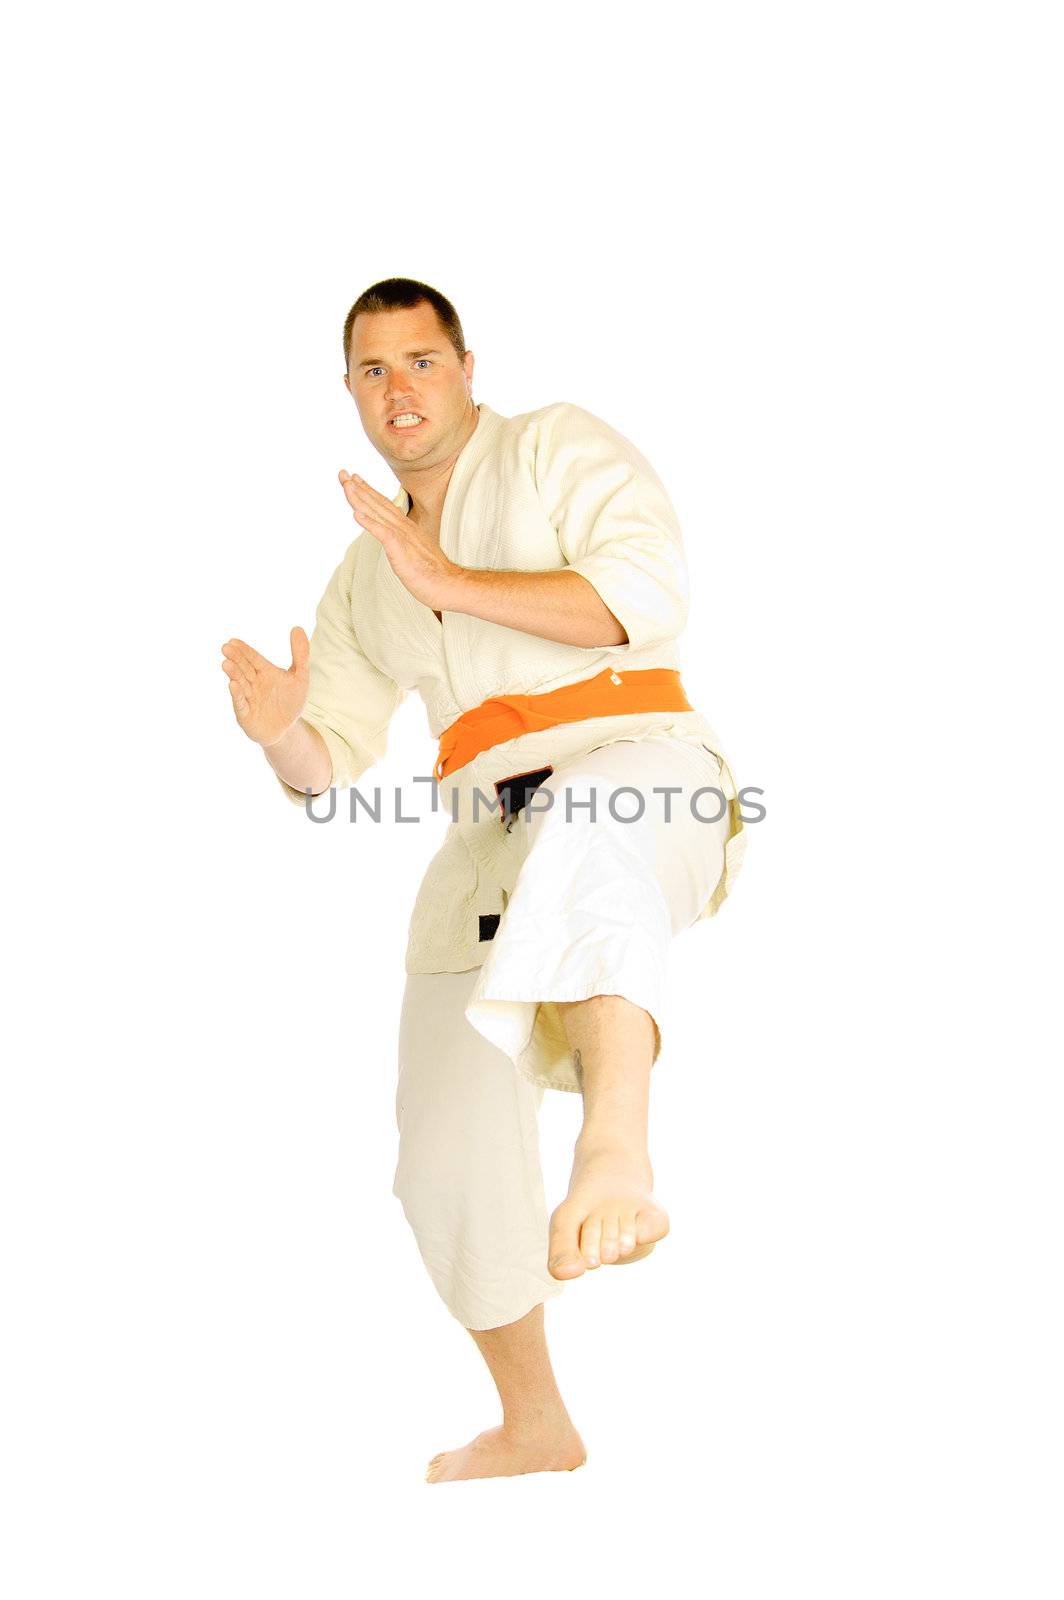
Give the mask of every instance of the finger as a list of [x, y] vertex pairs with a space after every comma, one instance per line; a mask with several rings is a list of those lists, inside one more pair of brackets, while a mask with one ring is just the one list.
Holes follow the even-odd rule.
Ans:
[[226, 674], [229, 679], [229, 689], [235, 684], [247, 694], [251, 694], [251, 679], [241, 667], [236, 667]]
[[292, 665], [290, 670], [297, 675], [301, 674], [308, 666], [310, 649], [308, 637], [302, 627], [296, 626], [291, 629], [290, 636], [290, 641], [292, 656]]
[[386, 501], [382, 502], [381, 497], [373, 497], [361, 486], [354, 480], [349, 478], [343, 485], [345, 496], [349, 504], [357, 514], [364, 512], [372, 514], [381, 514], [385, 506], [391, 503]]
[[270, 668], [271, 663], [241, 640], [234, 639], [223, 649], [228, 658], [243, 668], [247, 676], [253, 679], [258, 672]]
[[247, 689], [251, 688], [250, 682], [244, 674], [241, 668], [227, 661], [222, 663], [223, 672], [225, 671], [230, 681], [230, 688], [235, 682]]
[[409, 540], [411, 536], [410, 527], [406, 520], [392, 508], [394, 515], [390, 516], [385, 512], [380, 512], [366, 500], [352, 504], [353, 515], [358, 525], [367, 528], [372, 527], [379, 538], [383, 536]]
[[242, 715], [248, 711], [250, 702], [243, 687], [235, 683], [230, 682], [230, 691], [234, 709]]
[[364, 506], [353, 511], [354, 518], [358, 525], [364, 527], [372, 527], [380, 533], [386, 529], [386, 525], [383, 520]]
[[371, 522], [380, 529], [384, 524], [384, 520], [375, 508], [365, 499], [356, 499], [349, 497], [349, 502], [354, 518], [358, 524], [364, 526]]
[[392, 500], [386, 495], [378, 491], [361, 479], [355, 477], [353, 481], [357, 492], [361, 494], [370, 505], [384, 514], [392, 513], [398, 516], [402, 516]]
[[239, 666], [251, 665], [246, 655], [246, 647], [239, 641], [231, 640], [222, 646], [223, 658]]
[[349, 474], [347, 480], [355, 490], [364, 494], [369, 497], [376, 496], [380, 498], [377, 491], [364, 479], [360, 476], [356, 474]]
[[234, 637], [229, 640], [222, 652], [231, 656], [237, 655], [246, 660], [257, 669], [267, 668], [272, 664], [244, 640]]
[[393, 514], [397, 517], [401, 516], [393, 502], [357, 477], [349, 476], [343, 480], [344, 492], [350, 504], [365, 507], [369, 510], [385, 516]]

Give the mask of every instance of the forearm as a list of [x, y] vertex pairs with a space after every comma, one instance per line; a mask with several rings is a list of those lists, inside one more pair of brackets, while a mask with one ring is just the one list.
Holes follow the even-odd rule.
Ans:
[[561, 643], [590, 648], [627, 643], [627, 632], [583, 574], [566, 570], [537, 572], [461, 569], [454, 575], [443, 607]]
[[314, 794], [324, 793], [332, 783], [332, 762], [324, 741], [318, 731], [299, 718], [280, 739], [271, 745], [262, 747], [267, 759], [279, 777], [294, 789], [305, 793], [308, 788]]

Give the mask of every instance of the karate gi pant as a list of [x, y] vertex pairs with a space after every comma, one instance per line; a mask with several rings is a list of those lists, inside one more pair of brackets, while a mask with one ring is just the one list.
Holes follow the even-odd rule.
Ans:
[[[660, 1053], [667, 1014], [667, 955], [672, 938], [700, 918], [722, 875], [729, 823], [712, 788], [720, 783], [719, 759], [703, 745], [673, 738], [613, 742], [557, 766], [509, 825], [523, 830], [524, 857], [484, 965], [463, 972], [408, 973], [400, 1021], [396, 1115], [400, 1143], [392, 1193], [399, 1197], [431, 1279], [448, 1309], [464, 1327], [481, 1330], [513, 1322], [564, 1288], [547, 1270], [549, 1218], [540, 1163], [538, 1113], [545, 1086], [580, 1090], [575, 1065], [570, 1080], [538, 1074], [528, 1047], [548, 1008], [555, 1018], [545, 1037], [564, 1040], [564, 1028], [552, 1002], [618, 993], [649, 1012], [656, 1026], [654, 1062]], [[542, 790], [554, 792], [548, 810]], [[653, 788], [678, 790], [667, 797]]]

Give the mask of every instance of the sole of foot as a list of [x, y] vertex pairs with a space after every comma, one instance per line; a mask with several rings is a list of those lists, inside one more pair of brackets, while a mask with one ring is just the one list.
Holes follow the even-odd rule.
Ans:
[[425, 1477], [427, 1483], [465, 1481], [486, 1477], [524, 1475], [540, 1472], [574, 1471], [586, 1463], [587, 1455], [581, 1440], [575, 1433], [565, 1440], [516, 1440], [500, 1427], [486, 1431], [461, 1449], [440, 1453], [429, 1462]]

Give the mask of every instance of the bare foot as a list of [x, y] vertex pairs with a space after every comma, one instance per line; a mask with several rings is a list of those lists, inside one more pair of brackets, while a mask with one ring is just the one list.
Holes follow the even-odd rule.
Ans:
[[570, 1423], [555, 1430], [523, 1434], [515, 1433], [501, 1426], [485, 1431], [461, 1449], [440, 1453], [429, 1463], [425, 1480], [430, 1483], [548, 1471], [574, 1470], [586, 1461], [584, 1444]]
[[668, 1215], [652, 1196], [652, 1170], [648, 1158], [621, 1146], [582, 1147], [578, 1138], [568, 1195], [551, 1216], [548, 1269], [556, 1279], [570, 1279], [602, 1264], [622, 1264], [644, 1257], [669, 1230]]

